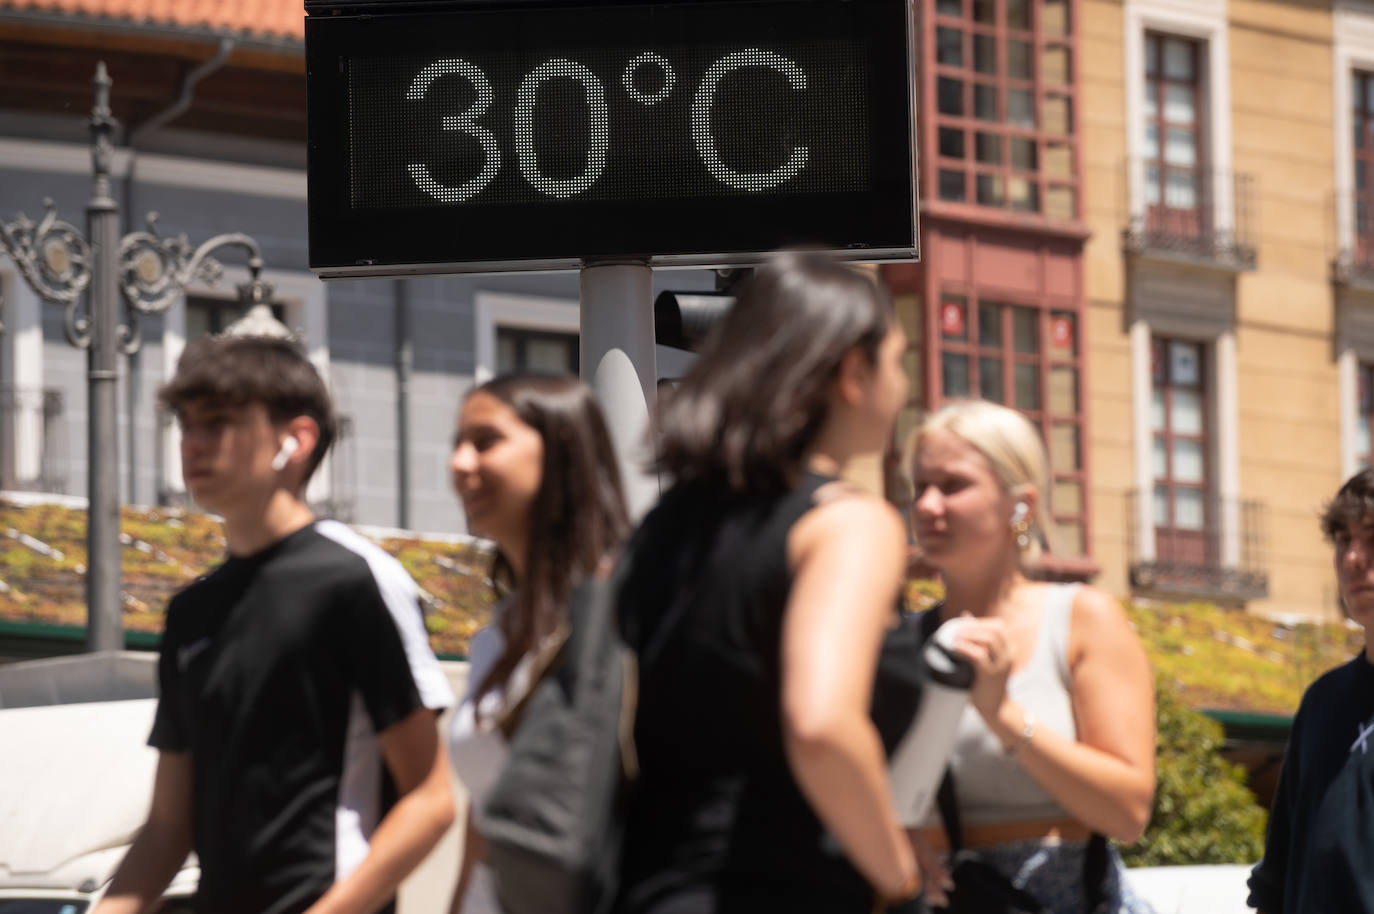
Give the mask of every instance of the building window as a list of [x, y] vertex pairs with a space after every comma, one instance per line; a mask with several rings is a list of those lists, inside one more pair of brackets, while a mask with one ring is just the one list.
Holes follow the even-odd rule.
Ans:
[[496, 373], [529, 372], [545, 374], [579, 374], [579, 334], [528, 329], [521, 327], [498, 326], [496, 333], [497, 352]]
[[1201, 143], [1201, 80], [1202, 42], [1150, 32], [1145, 39], [1145, 141], [1144, 152], [1145, 194], [1150, 231], [1191, 238], [1209, 229], [1210, 212], [1205, 204], [1210, 198]]
[[1356, 248], [1359, 262], [1368, 263], [1374, 260], [1374, 73], [1356, 71], [1353, 75], [1354, 114], [1353, 119]]
[[935, 53], [936, 191], [939, 199], [1070, 220], [1077, 218], [1078, 206], [1074, 164], [1075, 89], [1073, 84], [1071, 0], [935, 0], [933, 19]]
[[[207, 336], [221, 333], [236, 321], [245, 316], [248, 309], [238, 301], [203, 297], [189, 297], [186, 302], [185, 316], [186, 324], [186, 341], [190, 343]], [[273, 315], [278, 321], [285, 322], [285, 310], [283, 305], [276, 303], [271, 306]]]
[[903, 367], [909, 381], [908, 402], [899, 415], [895, 444], [900, 448], [906, 448], [924, 415], [926, 403], [925, 388], [925, 364], [926, 360], [924, 308], [921, 295], [913, 292], [893, 291], [894, 308], [907, 336], [907, 349], [903, 359]]
[[1207, 530], [1216, 526], [1207, 470], [1210, 451], [1203, 343], [1155, 338], [1152, 349], [1152, 419], [1153, 513], [1156, 530], [1156, 552], [1159, 562], [1197, 566], [1209, 563]]
[[1366, 467], [1371, 466], [1371, 458], [1374, 454], [1374, 436], [1371, 432], [1374, 427], [1374, 364], [1362, 363], [1358, 365], [1358, 376], [1359, 410], [1356, 434], [1357, 466]]
[[1062, 555], [1086, 555], [1086, 476], [1082, 457], [1081, 348], [1077, 315], [1072, 311], [948, 293], [941, 297], [937, 321], [940, 343], [939, 384], [942, 399], [981, 398], [1018, 409], [1039, 429], [1051, 462], [1051, 492], [1045, 493], [1056, 528], [1054, 546]]

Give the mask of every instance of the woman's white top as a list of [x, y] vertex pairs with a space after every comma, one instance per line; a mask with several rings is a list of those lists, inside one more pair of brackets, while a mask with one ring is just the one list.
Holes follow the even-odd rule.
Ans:
[[[471, 810], [483, 803], [506, 759], [508, 751], [504, 738], [493, 724], [509, 702], [523, 696], [529, 690], [533, 658], [527, 654], [517, 665], [505, 687], [491, 690], [481, 698], [481, 724], [478, 723], [474, 699], [477, 689], [504, 652], [505, 645], [503, 633], [493, 625], [482, 629], [472, 637], [469, 647], [469, 670], [466, 694], [454, 714], [449, 731], [449, 752], [456, 774], [468, 792]], [[462, 914], [501, 914], [491, 871], [483, 862], [473, 868], [461, 910]], [[503, 610], [504, 604], [495, 610], [496, 617]]]
[[[1068, 818], [1067, 812], [1003, 747], [971, 703], [965, 709], [950, 764], [954, 774], [957, 800], [964, 824], [981, 824]], [[1047, 589], [1036, 641], [1029, 663], [1009, 677], [1006, 690], [1010, 698], [1037, 718], [1037, 726], [1068, 740], [1077, 740], [1077, 731], [1072, 702], [1072, 679], [1067, 656], [1074, 600], [1080, 588], [1075, 584], [1051, 584]], [[932, 809], [928, 824], [939, 824], [936, 812]]]

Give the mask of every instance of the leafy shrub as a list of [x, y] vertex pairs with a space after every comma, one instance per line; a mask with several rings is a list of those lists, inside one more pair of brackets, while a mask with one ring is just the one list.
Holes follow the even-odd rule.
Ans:
[[1262, 855], [1266, 814], [1246, 785], [1245, 772], [1218, 755], [1223, 743], [1223, 728], [1219, 723], [1184, 706], [1163, 682], [1157, 688], [1157, 785], [1151, 822], [1141, 841], [1121, 851], [1128, 865], [1147, 866], [1254, 862]]
[[1342, 664], [1363, 647], [1363, 632], [1327, 618], [1294, 625], [1276, 622], [1259, 616], [1202, 603], [1125, 606], [1127, 615], [1144, 643], [1157, 676], [1178, 691], [1183, 701], [1192, 707], [1293, 714], [1307, 685], [1322, 673]]

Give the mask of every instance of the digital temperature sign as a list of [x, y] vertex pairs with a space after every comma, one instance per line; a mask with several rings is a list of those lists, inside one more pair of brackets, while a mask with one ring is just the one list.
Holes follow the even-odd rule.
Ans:
[[306, 49], [308, 71], [310, 259], [312, 269], [327, 277], [573, 268], [589, 261], [624, 258], [666, 265], [743, 263], [779, 247], [805, 244], [866, 261], [911, 258], [916, 246], [910, 3], [906, 0], [726, 0], [646, 3], [484, 2], [393, 3], [307, 0]]

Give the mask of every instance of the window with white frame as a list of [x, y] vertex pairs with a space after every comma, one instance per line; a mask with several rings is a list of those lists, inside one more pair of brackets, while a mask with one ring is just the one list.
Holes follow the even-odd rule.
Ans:
[[1152, 348], [1153, 395], [1152, 400], [1153, 493], [1156, 554], [1162, 561], [1202, 565], [1207, 559], [1205, 530], [1216, 525], [1212, 504], [1208, 469], [1210, 446], [1207, 416], [1206, 354], [1203, 343], [1155, 337]]
[[1369, 263], [1374, 257], [1374, 72], [1357, 70], [1352, 73], [1352, 91], [1353, 109], [1351, 113], [1353, 130], [1354, 202], [1355, 252], [1360, 263]]
[[1202, 75], [1205, 50], [1203, 41], [1151, 31], [1145, 37], [1144, 148], [1144, 188], [1149, 229], [1189, 237], [1209, 228], [1211, 190], [1206, 167], [1206, 150], [1203, 141], [1203, 88]]
[[1253, 263], [1251, 214], [1252, 178], [1232, 173], [1230, 106], [1229, 26], [1226, 0], [1125, 0], [1125, 59], [1131, 243], [1138, 252], [1161, 248], [1218, 262], [1234, 262], [1243, 268]]
[[516, 372], [547, 374], [577, 374], [579, 365], [579, 334], [535, 329], [525, 327], [497, 325], [496, 334], [497, 350], [496, 371], [498, 375]]
[[0, 488], [33, 489], [65, 494], [69, 481], [69, 452], [62, 391], [45, 385], [41, 299], [17, 273], [0, 271], [0, 454]]
[[1374, 425], [1374, 364], [1362, 361], [1358, 366], [1358, 413], [1356, 425], [1356, 461], [1358, 466], [1367, 467], [1371, 465], [1371, 453], [1374, 449], [1372, 445]]
[[516, 371], [577, 374], [579, 370], [580, 324], [579, 306], [575, 301], [510, 293], [481, 291], [477, 293], [474, 307], [475, 381], [482, 383], [500, 374]]

